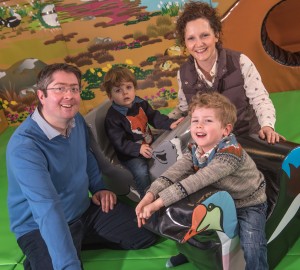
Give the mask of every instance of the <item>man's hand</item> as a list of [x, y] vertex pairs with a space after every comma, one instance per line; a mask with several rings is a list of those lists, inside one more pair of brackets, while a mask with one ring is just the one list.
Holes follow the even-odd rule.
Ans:
[[280, 140], [281, 139], [285, 141], [286, 140], [285, 137], [284, 137], [273, 130], [274, 129], [268, 126], [263, 126], [259, 132], [259, 137], [264, 140], [265, 140], [270, 144], [274, 144], [279, 142]]
[[107, 213], [114, 208], [115, 203], [116, 205], [117, 199], [116, 194], [113, 193], [113, 192], [106, 190], [101, 190], [97, 192], [92, 196], [92, 200], [94, 204], [101, 206], [103, 212]]

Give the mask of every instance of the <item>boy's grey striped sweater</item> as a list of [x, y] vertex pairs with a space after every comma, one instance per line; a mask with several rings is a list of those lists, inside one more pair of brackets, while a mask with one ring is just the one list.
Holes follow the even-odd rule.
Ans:
[[196, 171], [193, 169], [192, 153], [189, 151], [163, 174], [152, 183], [148, 191], [152, 192], [156, 197], [159, 196], [166, 207], [203, 188], [209, 185], [213, 186], [218, 190], [223, 190], [228, 192], [233, 198], [237, 208], [246, 207], [260, 204], [266, 201], [265, 186], [265, 182], [263, 174], [257, 168], [255, 163], [242, 147], [239, 144], [238, 147], [230, 147], [216, 153], [212, 160], [208, 164], [207, 166]]

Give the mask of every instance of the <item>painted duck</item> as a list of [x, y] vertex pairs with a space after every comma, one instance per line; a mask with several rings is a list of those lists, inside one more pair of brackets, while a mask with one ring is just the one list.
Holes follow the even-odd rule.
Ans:
[[14, 29], [21, 23], [21, 18], [20, 14], [17, 13], [12, 10], [10, 12], [12, 16], [8, 17], [9, 18], [4, 19], [0, 17], [0, 24], [6, 27]]
[[205, 200], [194, 209], [192, 216], [192, 223], [190, 228], [181, 242], [184, 243], [194, 236], [202, 232], [212, 230], [216, 231], [222, 246], [222, 260], [223, 270], [236, 269], [243, 269], [245, 265], [242, 249], [239, 244], [238, 229], [238, 225], [235, 206], [232, 198], [227, 191], [219, 191], [214, 194]]
[[193, 210], [192, 219], [192, 224], [189, 230], [183, 238], [182, 243], [186, 242], [188, 240], [192, 237], [204, 231], [213, 230], [224, 232], [231, 239], [237, 235], [237, 222], [236, 211], [233, 199], [228, 192], [224, 191], [219, 191], [209, 197], [200, 204]]

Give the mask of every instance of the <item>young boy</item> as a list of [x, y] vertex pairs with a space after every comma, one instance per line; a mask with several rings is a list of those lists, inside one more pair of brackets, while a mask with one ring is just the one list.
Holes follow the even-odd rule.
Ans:
[[142, 198], [145, 193], [145, 189], [151, 184], [148, 165], [148, 161], [152, 156], [152, 150], [150, 145], [153, 141], [153, 136], [150, 129], [149, 124], [158, 129], [174, 129], [181, 122], [183, 118], [176, 120], [171, 119], [167, 116], [162, 114], [158, 111], [152, 109], [148, 102], [136, 96], [135, 88], [137, 87], [136, 79], [133, 73], [127, 68], [118, 66], [109, 70], [105, 76], [103, 86], [109, 98], [112, 102], [112, 106], [108, 110], [105, 121], [105, 126], [106, 132], [110, 140], [113, 145], [119, 160], [124, 166], [130, 170], [133, 175], [138, 191]]
[[152, 183], [145, 196], [136, 207], [136, 213], [138, 220], [138, 226], [141, 227], [151, 215], [162, 207], [166, 207], [199, 190], [209, 185], [213, 185], [220, 190], [228, 191], [234, 199], [237, 210], [237, 216], [240, 228], [239, 235], [246, 263], [246, 269], [268, 269], [267, 258], [267, 247], [265, 233], [266, 211], [267, 207], [265, 189], [265, 178], [257, 168], [254, 162], [237, 141], [232, 131], [236, 118], [236, 108], [226, 97], [216, 92], [202, 94], [198, 93], [193, 99], [190, 105], [191, 125], [190, 131], [194, 142], [189, 148], [188, 152], [156, 180]]

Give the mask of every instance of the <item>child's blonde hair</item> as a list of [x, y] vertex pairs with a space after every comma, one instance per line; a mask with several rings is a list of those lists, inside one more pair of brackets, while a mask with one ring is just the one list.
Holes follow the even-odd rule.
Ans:
[[192, 100], [189, 106], [189, 113], [190, 115], [194, 112], [196, 108], [209, 108], [216, 109], [216, 115], [217, 117], [220, 121], [223, 127], [224, 127], [228, 124], [234, 125], [237, 120], [237, 112], [236, 108], [227, 97], [217, 92], [203, 93], [198, 92], [197, 94], [193, 96]]
[[105, 74], [104, 80], [101, 86], [106, 92], [109, 98], [110, 96], [111, 98], [111, 92], [113, 87], [117, 87], [121, 85], [122, 82], [132, 82], [135, 88], [137, 87], [137, 82], [135, 76], [128, 68], [121, 66], [116, 66], [112, 68]]

